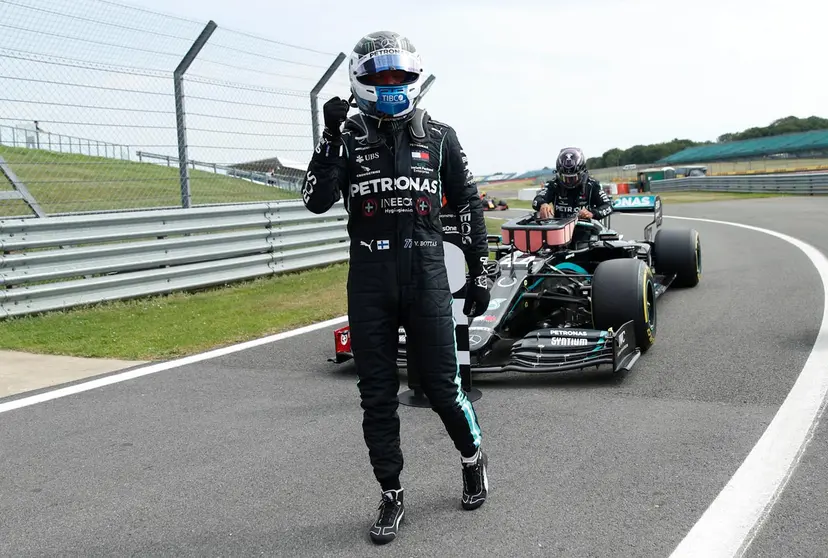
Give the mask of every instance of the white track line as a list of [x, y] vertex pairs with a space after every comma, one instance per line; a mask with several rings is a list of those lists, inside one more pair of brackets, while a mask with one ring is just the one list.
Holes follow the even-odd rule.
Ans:
[[[799, 248], [810, 260], [819, 274], [823, 284], [824, 300], [823, 316], [814, 346], [796, 382], [764, 433], [745, 460], [721, 492], [673, 552], [669, 558], [700, 557], [710, 558], [740, 556], [744, 554], [802, 456], [823, 412], [828, 392], [828, 259], [814, 247], [800, 240], [772, 230], [733, 222], [664, 215], [665, 218], [714, 223], [742, 228], [774, 236]], [[0, 413], [66, 396], [239, 351], [342, 323], [348, 319], [344, 316], [294, 330], [168, 362], [149, 366], [83, 383], [0, 404]]]
[[0, 414], [9, 411], [117, 383], [190, 364], [245, 350], [254, 347], [278, 341], [342, 323], [347, 320], [346, 315], [333, 319], [292, 330], [186, 357], [162, 363], [147, 366], [58, 389], [19, 399], [0, 404]]
[[795, 246], [807, 256], [816, 269], [822, 281], [824, 300], [823, 316], [816, 339], [809, 356], [794, 385], [762, 436], [730, 480], [697, 522], [675, 549], [670, 558], [696, 558], [739, 557], [745, 553], [782, 492], [811, 439], [825, 407], [828, 390], [828, 259], [816, 248], [796, 238], [771, 230], [744, 224], [709, 219], [671, 216], [665, 218], [704, 222], [739, 227], [776, 237]]

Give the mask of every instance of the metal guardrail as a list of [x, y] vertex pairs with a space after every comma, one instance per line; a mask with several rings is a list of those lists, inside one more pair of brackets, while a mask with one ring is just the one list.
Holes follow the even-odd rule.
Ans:
[[[216, 285], [291, 271], [296, 271], [347, 261], [349, 257], [349, 239], [346, 226], [347, 212], [340, 206], [322, 215], [310, 214], [300, 200], [247, 204], [38, 218], [0, 218], [0, 318]], [[694, 177], [651, 182], [654, 192], [693, 190], [727, 192], [760, 192], [808, 195], [828, 194], [828, 172], [792, 175]]]
[[828, 173], [803, 173], [801, 174], [772, 175], [730, 176], [708, 176], [661, 180], [651, 182], [651, 188], [653, 192], [661, 192], [695, 190], [722, 192], [759, 193], [770, 193], [812, 195], [821, 195], [828, 194]]
[[68, 308], [81, 305], [217, 285], [234, 281], [317, 267], [349, 260], [349, 246], [345, 210], [337, 207], [322, 215], [309, 213], [301, 201], [279, 201], [244, 205], [151, 211], [142, 211], [84, 216], [0, 219], [0, 318]]
[[33, 127], [12, 126], [0, 124], [0, 146], [34, 149], [62, 153], [75, 154], [123, 160], [130, 160], [130, 146], [50, 132], [40, 129], [36, 120]]

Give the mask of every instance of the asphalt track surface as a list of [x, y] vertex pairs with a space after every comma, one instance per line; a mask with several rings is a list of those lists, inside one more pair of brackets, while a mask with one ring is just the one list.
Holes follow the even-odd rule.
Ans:
[[[658, 341], [625, 378], [608, 378], [595, 373], [564, 376], [490, 375], [474, 378], [484, 395], [476, 404], [490, 461], [491, 498], [479, 511], [461, 511], [459, 458], [434, 412], [401, 406], [406, 516], [400, 536], [390, 547], [374, 547], [366, 537], [379, 499], [362, 438], [355, 374], [351, 365], [330, 365], [334, 341], [328, 329], [0, 414], [0, 555], [118, 555], [425, 556], [668, 556], [735, 472], [768, 425], [799, 374], [816, 338], [825, 301], [818, 275], [804, 253], [781, 240], [756, 232], [717, 224], [665, 219], [664, 227], [697, 228], [703, 241], [704, 277], [695, 289], [669, 291], [659, 302]], [[783, 494], [746, 554], [750, 556], [826, 556], [828, 426], [822, 424]], [[665, 206], [665, 214], [728, 220], [767, 228], [798, 237], [828, 254], [828, 199], [784, 198]], [[612, 224], [630, 238], [640, 236], [645, 219], [618, 215]]]

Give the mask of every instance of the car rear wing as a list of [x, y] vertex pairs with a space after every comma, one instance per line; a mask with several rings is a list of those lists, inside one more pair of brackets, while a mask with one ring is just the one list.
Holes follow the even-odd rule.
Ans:
[[617, 212], [660, 212], [661, 208], [661, 198], [656, 194], [630, 194], [615, 196], [612, 202], [613, 210]]
[[660, 198], [657, 194], [633, 194], [631, 195], [619, 195], [614, 198], [612, 204], [613, 212], [625, 213], [642, 212], [653, 212], [654, 218], [644, 229], [645, 240], [649, 242], [653, 241], [653, 226], [657, 228], [661, 226], [663, 220], [662, 211], [662, 202]]

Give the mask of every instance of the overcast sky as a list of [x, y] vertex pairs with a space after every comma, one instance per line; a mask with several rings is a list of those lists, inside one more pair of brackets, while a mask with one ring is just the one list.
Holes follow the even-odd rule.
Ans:
[[[194, 63], [192, 73], [235, 81], [240, 72], [227, 70], [237, 62], [249, 68], [244, 82], [295, 91], [294, 106], [307, 110], [307, 93], [338, 51], [348, 53], [362, 34], [386, 28], [408, 35], [423, 56], [426, 70], [438, 77], [423, 105], [434, 117], [455, 127], [475, 174], [524, 171], [554, 164], [555, 156], [562, 146], [579, 145], [590, 158], [608, 149], [682, 138], [713, 140], [720, 134], [768, 124], [783, 116], [828, 116], [828, 77], [824, 64], [826, 5], [815, 0], [762, 1], [748, 0], [624, 0], [510, 0], [433, 0], [350, 3], [318, 0], [131, 0], [131, 5], [203, 22], [213, 18], [221, 29], [228, 28], [327, 53], [323, 54], [267, 43], [267, 57], [244, 62], [239, 52], [225, 50], [212, 71]], [[76, 14], [77, 33], [91, 34], [83, 14], [108, 13], [115, 8], [103, 0], [10, 0]], [[293, 110], [293, 118], [269, 116], [279, 134], [301, 129], [285, 156], [305, 162], [311, 153], [309, 114]], [[260, 158], [268, 146], [257, 144], [255, 153], [232, 156], [209, 148], [224, 137], [189, 141], [205, 146], [198, 156], [220, 162], [237, 157]], [[212, 42], [258, 52], [254, 39], [216, 32]], [[342, 66], [335, 82], [324, 90], [322, 102], [333, 95], [349, 96]], [[138, 12], [126, 21], [122, 10], [117, 17], [136, 26], [158, 27], [150, 15]], [[184, 36], [194, 37], [201, 25], [178, 22]], [[234, 112], [222, 104], [224, 113], [254, 119], [263, 111]], [[157, 140], [156, 153], [175, 143], [175, 134]], [[277, 59], [308, 62], [307, 67]], [[75, 50], [74, 58], [82, 58], [85, 51]], [[0, 14], [11, 7], [3, 0]], [[143, 39], [145, 49], [157, 44]], [[55, 22], [55, 29], [70, 29]], [[263, 95], [255, 103], [267, 103]]]

